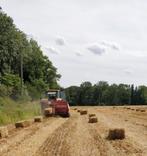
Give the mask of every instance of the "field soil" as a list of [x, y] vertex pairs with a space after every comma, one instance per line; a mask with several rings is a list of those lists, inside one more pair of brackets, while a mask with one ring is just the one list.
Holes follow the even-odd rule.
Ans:
[[[98, 123], [88, 123], [88, 115], [81, 115], [71, 107], [71, 118], [51, 117], [45, 119], [40, 123], [34, 123], [30, 126], [25, 128], [15, 129], [11, 130], [8, 138], [0, 139], [0, 156], [147, 156], [147, 107], [142, 108], [146, 110], [146, 112], [142, 112], [134, 110], [126, 109], [123, 107], [76, 107], [79, 109], [84, 109], [88, 110], [88, 113], [95, 113], [98, 119]], [[125, 128], [126, 138], [122, 140], [110, 140], [107, 138], [109, 129], [113, 128]]]

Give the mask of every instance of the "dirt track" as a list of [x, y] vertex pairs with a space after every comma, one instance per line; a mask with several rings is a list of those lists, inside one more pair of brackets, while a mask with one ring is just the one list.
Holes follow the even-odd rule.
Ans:
[[[98, 123], [92, 124], [88, 123], [88, 115], [81, 115], [75, 111], [71, 111], [71, 118], [49, 118], [45, 120], [41, 123], [33, 123], [30, 127], [23, 129], [16, 130], [11, 132], [8, 138], [0, 140], [0, 155], [3, 156], [147, 156], [147, 113], [142, 112], [138, 112], [121, 108], [103, 107], [86, 107], [89, 113], [96, 113], [99, 121]], [[125, 128], [126, 132], [126, 139], [120, 140], [111, 141], [106, 138], [108, 133], [109, 128]]]

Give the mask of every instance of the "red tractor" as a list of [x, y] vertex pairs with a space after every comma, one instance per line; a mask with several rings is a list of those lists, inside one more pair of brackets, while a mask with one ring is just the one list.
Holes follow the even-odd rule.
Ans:
[[42, 99], [41, 102], [42, 113], [45, 115], [45, 110], [50, 108], [51, 112], [51, 115], [58, 115], [66, 117], [69, 117], [70, 116], [69, 109], [69, 105], [67, 101], [65, 99], [65, 95], [64, 91], [57, 90], [51, 89], [47, 91], [47, 93], [48, 99]]

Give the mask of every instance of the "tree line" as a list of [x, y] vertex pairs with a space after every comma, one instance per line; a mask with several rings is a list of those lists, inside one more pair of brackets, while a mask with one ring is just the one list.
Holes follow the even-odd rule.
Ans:
[[114, 84], [110, 85], [106, 82], [105, 81], [101, 81], [93, 85], [92, 84], [91, 82], [84, 82], [79, 86], [71, 86], [67, 88], [66, 87], [66, 92], [67, 100], [69, 101], [70, 105], [143, 105], [147, 104], [147, 87], [145, 86], [141, 86], [135, 87], [134, 85], [120, 84]]
[[39, 98], [44, 91], [49, 88], [58, 88], [59, 86], [60, 85], [56, 82], [60, 79], [61, 75], [57, 73], [57, 70], [47, 56], [44, 55], [43, 52], [37, 42], [33, 39], [28, 39], [27, 35], [16, 27], [14, 23], [12, 18], [7, 15], [7, 14], [0, 10], [0, 96], [9, 96], [15, 99], [17, 99], [22, 96], [21, 95], [21, 71], [20, 67], [22, 62], [23, 66], [23, 96], [26, 96], [34, 98]]

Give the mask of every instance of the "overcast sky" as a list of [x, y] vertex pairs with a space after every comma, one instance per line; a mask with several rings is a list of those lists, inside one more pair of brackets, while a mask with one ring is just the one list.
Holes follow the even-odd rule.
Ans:
[[107, 81], [110, 83], [126, 83], [140, 85], [147, 85], [147, 0], [0, 0], [0, 5], [6, 13], [14, 19], [14, 23], [30, 37], [32, 37], [37, 40], [43, 51], [58, 69], [58, 71], [62, 76], [60, 83], [62, 86], [66, 87], [70, 85], [78, 85], [84, 81], [90, 81], [95, 83], [101, 80]]

